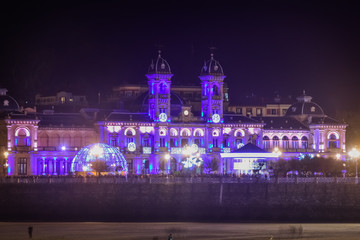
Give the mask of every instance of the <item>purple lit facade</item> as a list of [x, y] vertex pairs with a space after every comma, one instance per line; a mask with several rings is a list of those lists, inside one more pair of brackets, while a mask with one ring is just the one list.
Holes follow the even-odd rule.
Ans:
[[[173, 173], [184, 169], [183, 160], [187, 157], [184, 149], [188, 146], [193, 147], [193, 153], [205, 162], [213, 160], [218, 162], [217, 173], [252, 173], [251, 165], [255, 162], [276, 158], [273, 152], [277, 147], [282, 153], [282, 157], [287, 159], [300, 157], [306, 154], [345, 159], [345, 141], [346, 125], [325, 115], [321, 107], [312, 101], [311, 97], [304, 94], [298, 97], [298, 102], [291, 105], [283, 117], [247, 117], [240, 114], [227, 112], [224, 108], [224, 81], [225, 77], [222, 66], [213, 57], [202, 66], [200, 77], [201, 87], [201, 109], [196, 109], [171, 91], [171, 80], [173, 76], [169, 64], [159, 53], [157, 60], [152, 62], [146, 75], [148, 82], [148, 92], [142, 99], [143, 106], [142, 111], [130, 112], [123, 109], [107, 110], [103, 109], [85, 108], [78, 113], [55, 113], [50, 111], [41, 113], [24, 113], [12, 114], [4, 120], [7, 128], [8, 171], [8, 175], [69, 175], [74, 157], [82, 147], [95, 143], [103, 143], [116, 147], [125, 158], [129, 173], [143, 174]], [[239, 151], [248, 142], [265, 152], [249, 152]]]

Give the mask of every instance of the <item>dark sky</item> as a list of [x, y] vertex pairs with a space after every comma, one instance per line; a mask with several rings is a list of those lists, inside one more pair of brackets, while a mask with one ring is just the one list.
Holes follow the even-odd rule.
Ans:
[[109, 92], [113, 86], [123, 83], [146, 83], [145, 75], [151, 59], [157, 56], [157, 45], [163, 45], [163, 57], [168, 60], [174, 74], [173, 84], [199, 84], [198, 75], [205, 59], [209, 58], [209, 46], [216, 46], [215, 58], [220, 61], [227, 76], [226, 80], [231, 92], [230, 98], [252, 93], [257, 95], [272, 96], [276, 91], [282, 95], [298, 95], [304, 89], [329, 112], [339, 107], [352, 106], [354, 110], [360, 102], [359, 86], [360, 72], [360, 16], [356, 1], [239, 1], [235, 2], [219, 1], [169, 1], [91, 1], [84, 2], [52, 1], [11, 1], [11, 5], [2, 6], [0, 12], [0, 27], [1, 31], [0, 48], [0, 65], [1, 87], [9, 88], [9, 94], [19, 98], [32, 98], [37, 93], [49, 95], [61, 90], [71, 91], [77, 94], [85, 94], [96, 97], [96, 91]]

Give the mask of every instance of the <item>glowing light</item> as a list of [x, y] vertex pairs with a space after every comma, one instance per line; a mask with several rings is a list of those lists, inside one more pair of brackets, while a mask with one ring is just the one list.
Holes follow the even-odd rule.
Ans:
[[279, 149], [278, 147], [275, 147], [273, 151], [274, 154], [278, 157], [280, 157], [282, 153]]
[[63, 151], [67, 150], [66, 149], [66, 146], [62, 146], [61, 149]]
[[231, 128], [224, 128], [223, 131], [224, 134], [229, 134], [231, 130]]
[[167, 121], [167, 117], [166, 113], [161, 113], [159, 116], [159, 120], [162, 122], [166, 122]]
[[102, 147], [98, 145], [94, 145], [90, 150], [90, 154], [96, 157], [98, 157], [102, 155], [103, 155], [104, 150], [103, 149]]
[[9, 154], [6, 150], [4, 153], [5, 158], [7, 158]]
[[132, 152], [136, 150], [136, 144], [134, 142], [130, 142], [130, 144], [129, 142], [127, 147], [130, 152]]
[[166, 160], [169, 160], [171, 158], [170, 154], [166, 154], [165, 157]]
[[359, 158], [360, 154], [360, 150], [359, 152], [356, 148], [354, 148], [348, 153], [350, 157], [354, 159]]

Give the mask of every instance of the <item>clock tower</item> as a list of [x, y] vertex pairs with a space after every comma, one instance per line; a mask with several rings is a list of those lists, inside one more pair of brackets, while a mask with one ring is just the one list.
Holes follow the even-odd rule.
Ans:
[[223, 97], [223, 87], [225, 76], [222, 67], [218, 61], [214, 59], [213, 53], [209, 61], [205, 61], [203, 68], [201, 69], [201, 73], [199, 77], [201, 81], [202, 91], [202, 104], [201, 115], [207, 122], [212, 123], [223, 123]]
[[156, 61], [152, 61], [149, 67], [148, 74], [146, 74], [147, 80], [148, 78], [149, 93], [148, 114], [153, 121], [160, 122], [170, 122], [170, 95], [171, 79], [173, 75], [171, 72], [170, 66], [165, 59], [161, 57], [161, 51], [159, 51], [158, 56]]

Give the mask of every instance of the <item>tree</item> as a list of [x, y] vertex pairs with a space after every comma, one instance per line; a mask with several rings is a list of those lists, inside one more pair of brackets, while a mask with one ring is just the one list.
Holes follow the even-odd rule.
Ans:
[[270, 161], [269, 164], [269, 170], [270, 168], [273, 172], [273, 175], [276, 177], [282, 177], [286, 176], [287, 170], [287, 164], [286, 160], [282, 159], [280, 159], [276, 161]]
[[107, 164], [106, 161], [102, 160], [97, 160], [93, 162], [92, 161], [92, 166], [91, 166], [94, 172], [95, 171], [97, 174], [98, 172], [98, 176], [100, 176], [101, 172], [108, 172], [110, 168]]
[[218, 171], [219, 167], [219, 163], [217, 159], [216, 158], [212, 158], [212, 159], [207, 158], [205, 162], [204, 160], [204, 167], [205, 171], [207, 171], [209, 173]]

